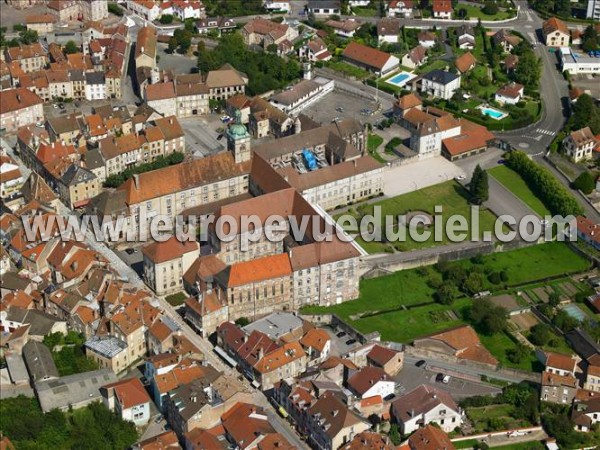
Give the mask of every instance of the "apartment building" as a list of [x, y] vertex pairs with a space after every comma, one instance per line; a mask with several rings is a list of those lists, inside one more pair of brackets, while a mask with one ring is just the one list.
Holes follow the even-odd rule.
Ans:
[[44, 69], [49, 62], [47, 53], [41, 45], [41, 44], [37, 42], [29, 45], [20, 44], [18, 47], [8, 47], [5, 52], [6, 60], [9, 63], [17, 62], [23, 72], [27, 73], [34, 72]]
[[184, 274], [199, 255], [199, 243], [191, 241], [182, 242], [178, 240], [176, 236], [173, 236], [164, 242], [156, 242], [143, 247], [142, 252], [143, 256], [144, 278], [146, 283], [157, 295], [162, 296], [178, 292], [184, 289], [182, 281]]
[[11, 132], [15, 131], [19, 128], [25, 126], [44, 122], [43, 100], [36, 94], [25, 88], [16, 88], [2, 91], [2, 102], [0, 102], [0, 130]]

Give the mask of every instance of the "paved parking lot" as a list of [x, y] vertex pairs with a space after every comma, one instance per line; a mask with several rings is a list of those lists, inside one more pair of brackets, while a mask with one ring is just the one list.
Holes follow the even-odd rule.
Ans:
[[198, 157], [208, 156], [208, 155], [222, 151], [226, 148], [226, 139], [224, 136], [220, 141], [216, 139], [220, 133], [217, 130], [225, 127], [220, 120], [219, 114], [210, 114], [212, 115], [180, 119], [180, 122], [184, 130], [186, 137], [186, 151], [193, 154]]
[[159, 58], [158, 65], [159, 69], [163, 70], [168, 69], [172, 70], [174, 74], [189, 74], [192, 69], [197, 67], [197, 58], [193, 56], [191, 57], [185, 56], [175, 52], [174, 54], [167, 53], [168, 44], [158, 44], [157, 55]]
[[[311, 105], [303, 111], [303, 114], [324, 125], [330, 123], [334, 118], [339, 117], [340, 119], [349, 118], [354, 118], [364, 122], [374, 123], [382, 118], [382, 114], [380, 113], [370, 116], [361, 115], [361, 110], [366, 108], [374, 111], [376, 109], [375, 102], [369, 102], [367, 99], [352, 95], [336, 90], [328, 94], [319, 101]], [[340, 112], [335, 109], [341, 106], [344, 110]]]
[[324, 327], [331, 339], [331, 354], [337, 356], [342, 355], [348, 353], [352, 349], [361, 345], [358, 341], [350, 344], [346, 344], [346, 342], [353, 338], [347, 334], [339, 337], [336, 334], [341, 331], [333, 328], [329, 326]]
[[[138, 245], [130, 247], [125, 246], [120, 250], [115, 249], [114, 252], [122, 261], [130, 267], [141, 277], [143, 277], [143, 256], [141, 250], [142, 245]], [[130, 254], [125, 251], [128, 248], [134, 248], [134, 253]]]
[[452, 377], [448, 384], [434, 381], [438, 372], [431, 371], [426, 369], [426, 365], [422, 367], [416, 367], [415, 365], [408, 363], [402, 369], [394, 378], [396, 382], [396, 397], [401, 396], [422, 384], [430, 385], [448, 392], [456, 401], [469, 396], [491, 394], [493, 395], [501, 392], [500, 388]]

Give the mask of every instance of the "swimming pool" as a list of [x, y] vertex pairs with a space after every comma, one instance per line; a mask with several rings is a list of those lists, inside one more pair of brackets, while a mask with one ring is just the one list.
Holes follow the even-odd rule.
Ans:
[[479, 106], [478, 109], [482, 110], [482, 114], [486, 115], [496, 120], [500, 120], [503, 119], [508, 116], [508, 113], [499, 110], [491, 107], [485, 106]]
[[587, 316], [576, 304], [570, 303], [565, 305], [561, 306], [561, 309], [565, 311], [568, 315], [577, 320], [582, 323]]
[[416, 76], [412, 74], [407, 72], [401, 72], [386, 80], [386, 83], [399, 87], [401, 87], [405, 85], [407, 81], [408, 81]]

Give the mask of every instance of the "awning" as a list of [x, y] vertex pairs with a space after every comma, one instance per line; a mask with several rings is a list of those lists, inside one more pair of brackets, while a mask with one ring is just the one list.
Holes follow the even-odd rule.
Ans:
[[221, 347], [217, 346], [213, 350], [232, 367], [236, 367], [237, 365], [236, 361], [231, 358]]
[[288, 414], [286, 410], [281, 406], [278, 409], [278, 411], [283, 418], [287, 418], [288, 416]]

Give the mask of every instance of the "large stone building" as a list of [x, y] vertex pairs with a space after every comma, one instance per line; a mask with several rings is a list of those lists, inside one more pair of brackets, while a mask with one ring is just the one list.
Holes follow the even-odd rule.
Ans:
[[246, 24], [242, 29], [242, 36], [246, 45], [259, 45], [266, 49], [271, 45], [277, 45], [284, 41], [293, 41], [298, 35], [298, 31], [294, 28], [284, 23], [277, 23], [261, 18], [255, 18]]
[[15, 131], [20, 127], [38, 123], [43, 124], [44, 119], [43, 100], [36, 94], [25, 88], [16, 88], [2, 91], [2, 102], [0, 102], [0, 130], [10, 132]]

